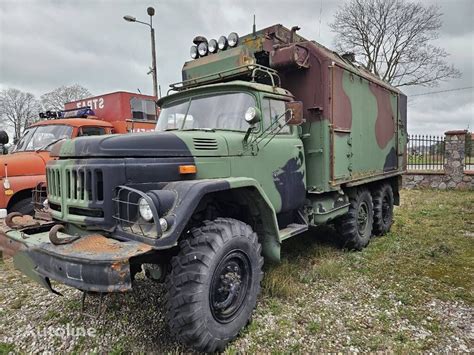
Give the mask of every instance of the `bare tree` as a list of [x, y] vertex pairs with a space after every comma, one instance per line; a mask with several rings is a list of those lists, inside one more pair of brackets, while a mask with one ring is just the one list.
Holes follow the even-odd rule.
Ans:
[[2, 126], [5, 125], [12, 127], [14, 131], [14, 141], [16, 142], [22, 135], [25, 128], [39, 119], [39, 115], [40, 107], [39, 103], [35, 98], [33, 94], [20, 91], [19, 89], [9, 88], [0, 91], [0, 122], [2, 122]]
[[85, 88], [77, 84], [69, 86], [62, 86], [50, 92], [44, 94], [40, 97], [42, 105], [44, 110], [50, 110], [59, 111], [64, 109], [64, 105], [65, 103], [82, 99], [92, 96], [88, 89]]
[[409, 86], [413, 85], [430, 86], [436, 86], [441, 80], [459, 77], [461, 73], [446, 61], [448, 54], [445, 50], [432, 44], [432, 41], [438, 38], [438, 31], [442, 25], [441, 14], [437, 6], [425, 6], [421, 3], [410, 2], [403, 0], [351, 0], [340, 7], [330, 27], [336, 33], [335, 42], [337, 50], [344, 52], [352, 52], [356, 54], [358, 60], [371, 72], [395, 86]]

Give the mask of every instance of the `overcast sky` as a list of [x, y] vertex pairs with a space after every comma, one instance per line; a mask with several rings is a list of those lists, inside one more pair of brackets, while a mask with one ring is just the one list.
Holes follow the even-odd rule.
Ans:
[[[252, 15], [256, 15], [257, 29], [277, 23], [290, 27], [298, 24], [301, 28], [300, 34], [309, 39], [313, 39], [329, 47], [333, 47], [333, 35], [328, 26], [338, 6], [342, 4], [344, 0], [269, 1], [255, 0], [249, 1], [205, 0], [162, 0], [158, 1], [92, 0], [0, 0], [0, 88], [12, 87], [31, 92], [38, 96], [59, 86], [79, 83], [95, 94], [121, 90], [146, 93], [152, 93], [152, 79], [147, 73], [151, 62], [149, 30], [145, 25], [125, 22], [122, 17], [129, 14], [147, 22], [146, 7], [155, 6], [154, 25], [156, 29], [158, 78], [162, 93], [166, 93], [168, 85], [181, 80], [181, 69], [183, 62], [189, 59], [189, 48], [194, 37], [199, 34], [212, 39], [235, 31], [242, 35], [250, 32], [252, 28]], [[436, 88], [413, 87], [405, 90], [409, 97], [408, 118], [409, 132], [438, 134], [450, 129], [474, 128], [474, 90], [470, 89], [423, 96], [409, 96], [415, 94], [474, 86], [474, 0], [425, 0], [421, 2], [439, 5], [444, 16], [438, 43], [451, 54], [450, 59], [462, 73], [462, 78], [443, 82]]]

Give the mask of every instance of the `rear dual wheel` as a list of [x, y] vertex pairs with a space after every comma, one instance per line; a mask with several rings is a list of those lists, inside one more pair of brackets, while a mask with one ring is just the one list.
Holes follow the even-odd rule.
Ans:
[[352, 191], [349, 196], [350, 204], [348, 213], [339, 219], [336, 227], [341, 237], [343, 247], [350, 249], [361, 250], [367, 246], [372, 236], [377, 235], [385, 235], [390, 229], [393, 222], [393, 216], [394, 198], [392, 188], [390, 184], [384, 183], [370, 191], [366, 188], [360, 188]]
[[392, 188], [390, 184], [383, 184], [379, 187], [378, 187], [372, 191], [372, 196], [374, 208], [374, 213], [373, 234], [379, 236], [386, 235], [384, 234], [388, 233], [393, 223], [393, 219], [394, 197]]
[[340, 235], [342, 240], [342, 247], [350, 249], [361, 250], [368, 245], [372, 234], [373, 220], [373, 205], [371, 193], [365, 188], [358, 188], [360, 189], [353, 190], [349, 196], [350, 205], [348, 213], [340, 218], [336, 224], [336, 228]]

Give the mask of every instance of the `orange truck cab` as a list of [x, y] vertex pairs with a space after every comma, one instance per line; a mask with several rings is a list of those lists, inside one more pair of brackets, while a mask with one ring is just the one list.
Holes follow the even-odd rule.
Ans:
[[[50, 152], [55, 143], [61, 140], [84, 136], [150, 131], [154, 130], [158, 113], [153, 96], [144, 95], [125, 92], [114, 92], [77, 101], [65, 103], [65, 111], [40, 113], [40, 117], [46, 119], [33, 124], [26, 129], [22, 137], [14, 146], [10, 154], [0, 156], [0, 217], [4, 217], [8, 213], [16, 211], [25, 214], [33, 214], [32, 193], [35, 187], [40, 183], [45, 181], [45, 171], [46, 163], [52, 159]], [[3, 140], [0, 144], [6, 144], [4, 131], [0, 131]]]

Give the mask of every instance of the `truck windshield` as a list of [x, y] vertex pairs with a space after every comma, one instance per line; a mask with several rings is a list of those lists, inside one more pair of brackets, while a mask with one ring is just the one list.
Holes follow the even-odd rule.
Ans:
[[204, 96], [193, 98], [171, 103], [162, 107], [157, 123], [156, 130], [160, 131], [176, 129], [180, 130], [203, 129], [223, 129], [228, 130], [247, 131], [248, 125], [244, 118], [246, 110], [250, 107], [256, 105], [252, 95], [245, 93], [228, 93], [226, 94], [215, 94], [211, 96]]
[[23, 137], [19, 141], [13, 152], [42, 150], [43, 147], [46, 147], [45, 150], [50, 150], [53, 145], [47, 146], [51, 143], [62, 138], [70, 138], [73, 130], [72, 126], [60, 125], [46, 125], [42, 126], [39, 126], [28, 128], [24, 133]]

